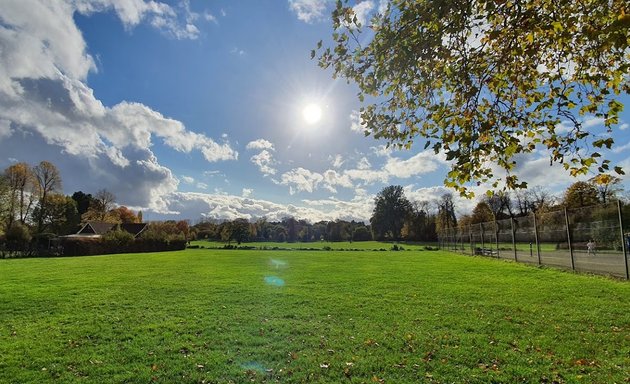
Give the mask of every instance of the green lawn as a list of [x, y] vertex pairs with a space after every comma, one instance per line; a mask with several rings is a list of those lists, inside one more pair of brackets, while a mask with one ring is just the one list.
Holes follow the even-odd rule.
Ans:
[[398, 252], [197, 250], [165, 253], [42, 259], [0, 260], [0, 383], [92, 382], [97, 383], [243, 383], [247, 382], [324, 383], [621, 383], [628, 379], [630, 370], [630, 283], [483, 258], [474, 258], [437, 251]]

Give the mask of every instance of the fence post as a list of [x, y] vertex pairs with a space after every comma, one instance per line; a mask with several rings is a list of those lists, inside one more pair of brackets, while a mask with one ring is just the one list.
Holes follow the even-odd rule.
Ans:
[[571, 261], [571, 267], [573, 271], [575, 271], [575, 267], [574, 256], [572, 247], [571, 243], [571, 239], [569, 223], [568, 215], [566, 206], [564, 209], [567, 238]]
[[514, 259], [517, 263], [518, 262], [516, 245], [515, 238], [514, 219], [513, 217], [510, 218], [511, 226], [512, 243], [514, 254]]
[[484, 233], [483, 224], [481, 223], [479, 224], [480, 228], [481, 244], [481, 250], [483, 256], [483, 249], [485, 248], [485, 244]]
[[469, 244], [470, 248], [471, 256], [474, 256], [473, 236], [472, 233], [472, 226], [470, 225], [468, 225]]
[[534, 230], [536, 247], [537, 251], [538, 264], [540, 267], [541, 263], [540, 247], [539, 245], [538, 232], [536, 216], [536, 212], [533, 212], [534, 224]]
[[497, 258], [500, 258], [499, 243], [499, 227], [495, 217], [494, 225], [495, 227], [495, 239], [497, 255]]
[[626, 240], [624, 236], [623, 222], [623, 218], [621, 206], [621, 203], [618, 199], [617, 203], [618, 207], [618, 214], [620, 227], [620, 231], [622, 247], [622, 251], [624, 259], [625, 271], [626, 276], [626, 280], [630, 280], [630, 272], [629, 268], [627, 255]]

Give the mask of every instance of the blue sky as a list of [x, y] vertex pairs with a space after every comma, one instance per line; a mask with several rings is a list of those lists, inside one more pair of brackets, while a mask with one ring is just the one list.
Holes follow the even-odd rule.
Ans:
[[[267, 217], [272, 220], [290, 216], [311, 220], [348, 219], [368, 220], [375, 194], [389, 184], [403, 184], [410, 199], [433, 201], [448, 190], [441, 185], [449, 165], [442, 156], [423, 151], [420, 143], [411, 151], [386, 151], [384, 143], [363, 135], [356, 113], [360, 107], [354, 87], [318, 67], [309, 54], [320, 39], [327, 41], [332, 33], [329, 15], [334, 2], [319, 0], [197, 1], [93, 0], [3, 0], [0, 14], [0, 165], [2, 169], [19, 160], [34, 164], [48, 159], [61, 169], [65, 194], [80, 190], [91, 194], [104, 187], [116, 194], [118, 203], [142, 210], [146, 219], [178, 218], [196, 220], [203, 217], [222, 219]], [[522, 158], [519, 173], [530, 185], [540, 185], [558, 193], [574, 181], [558, 167], [550, 167], [543, 152]], [[618, 147], [609, 153], [612, 162], [630, 167], [630, 116], [626, 110], [614, 134]], [[377, 11], [384, 1], [356, 1], [356, 11], [361, 17]], [[321, 109], [321, 120], [309, 125], [302, 112], [310, 102]], [[457, 198], [458, 212], [467, 213], [476, 202]], [[598, 130], [602, 123], [587, 117], [584, 124]], [[483, 184], [476, 192], [484, 193]]]

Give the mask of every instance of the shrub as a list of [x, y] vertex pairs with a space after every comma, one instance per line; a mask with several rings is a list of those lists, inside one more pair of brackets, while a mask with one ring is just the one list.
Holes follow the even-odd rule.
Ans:
[[9, 251], [23, 251], [27, 249], [30, 242], [32, 238], [28, 227], [23, 225], [18, 222], [14, 222], [7, 230], [5, 236], [6, 246]]
[[106, 247], [111, 248], [123, 248], [128, 246], [134, 242], [134, 236], [130, 233], [123, 230], [122, 231], [118, 225], [117, 228], [108, 232], [102, 236], [102, 239], [105, 243]]

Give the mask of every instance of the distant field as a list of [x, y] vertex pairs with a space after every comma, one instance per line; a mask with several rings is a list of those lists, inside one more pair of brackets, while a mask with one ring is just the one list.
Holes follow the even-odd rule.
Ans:
[[[239, 245], [234, 242], [230, 244], [234, 246], [251, 247], [262, 249], [273, 250], [273, 248], [286, 249], [321, 249], [344, 250], [391, 250], [394, 245], [401, 247], [405, 250], [424, 250], [426, 246], [436, 248], [438, 243], [406, 243], [402, 242], [398, 243], [370, 241], [352, 242], [333, 242], [320, 241], [316, 242], [296, 242], [292, 243], [284, 242], [246, 242]], [[199, 240], [191, 242], [192, 244], [209, 248], [223, 248], [227, 243], [212, 241]]]
[[395, 252], [224, 250], [194, 249], [167, 253], [40, 259], [0, 260], [0, 382], [5, 383], [272, 383], [610, 383], [627, 381], [630, 364], [630, 286], [628, 282], [533, 267], [493, 259], [463, 256], [440, 251]]

